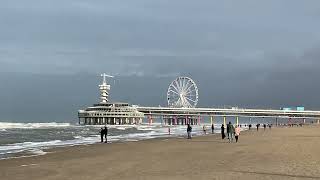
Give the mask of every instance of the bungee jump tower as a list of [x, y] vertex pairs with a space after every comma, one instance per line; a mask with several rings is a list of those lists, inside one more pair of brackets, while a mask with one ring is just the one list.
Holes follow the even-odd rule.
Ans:
[[101, 74], [103, 80], [101, 85], [99, 85], [100, 95], [100, 103], [94, 105], [90, 107], [88, 107], [84, 110], [79, 110], [78, 112], [79, 124], [86, 125], [113, 125], [136, 124], [141, 124], [144, 117], [144, 113], [138, 111], [135, 106], [131, 106], [127, 103], [117, 102], [109, 102], [109, 93], [111, 86], [106, 82], [106, 77], [111, 78], [115, 77], [105, 74]]

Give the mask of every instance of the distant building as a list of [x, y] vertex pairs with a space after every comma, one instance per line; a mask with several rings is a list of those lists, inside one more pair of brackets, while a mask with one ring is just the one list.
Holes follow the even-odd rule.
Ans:
[[106, 77], [113, 77], [103, 74], [103, 83], [99, 87], [101, 94], [101, 102], [85, 109], [86, 110], [79, 110], [78, 112], [79, 124], [90, 125], [102, 125], [109, 124], [113, 125], [118, 124], [120, 125], [125, 124], [141, 124], [144, 117], [144, 113], [138, 111], [136, 106], [131, 106], [127, 103], [115, 102], [109, 102], [108, 98], [109, 94], [110, 86], [106, 82]]

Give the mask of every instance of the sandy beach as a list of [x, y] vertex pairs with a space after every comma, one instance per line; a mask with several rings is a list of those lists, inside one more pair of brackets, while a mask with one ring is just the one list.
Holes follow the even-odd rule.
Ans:
[[229, 143], [220, 139], [220, 135], [209, 135], [201, 137], [196, 137], [191, 140], [180, 138], [158, 139], [124, 143], [102, 144], [51, 149], [48, 154], [41, 156], [2, 160], [0, 162], [0, 180], [23, 180], [27, 179], [34, 180], [65, 180], [69, 179], [84, 180], [116, 180], [120, 179], [129, 180], [143, 179], [148, 180], [152, 179], [157, 180], [215, 179], [320, 179], [320, 127], [316, 126], [307, 126], [309, 127], [278, 128], [268, 129], [264, 132], [262, 128], [258, 133], [254, 130], [248, 131], [241, 134], [239, 143]]

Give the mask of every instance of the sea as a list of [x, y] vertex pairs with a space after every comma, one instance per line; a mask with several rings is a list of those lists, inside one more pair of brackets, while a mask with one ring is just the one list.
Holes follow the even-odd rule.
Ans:
[[[86, 145], [100, 143], [100, 129], [105, 125], [79, 125], [75, 123], [59, 123], [55, 122], [43, 123], [30, 123], [26, 122], [22, 123], [4, 122], [0, 122], [0, 159], [16, 158], [30, 156], [44, 155], [49, 148], [81, 145]], [[184, 138], [186, 137], [186, 126], [182, 125], [170, 126], [161, 124], [159, 121], [151, 124], [144, 123], [139, 125], [108, 125], [108, 139], [109, 143], [120, 142], [138, 141], [157, 138], [179, 137]], [[208, 120], [200, 125], [194, 125], [192, 133], [193, 136], [200, 136], [204, 135], [203, 130], [203, 125], [206, 125], [207, 133], [211, 133], [211, 124]], [[216, 123], [215, 124], [215, 133], [220, 134], [221, 121]], [[246, 130], [247, 128], [245, 124], [249, 123], [247, 120], [242, 122], [242, 129]], [[168, 131], [170, 127], [170, 136]]]

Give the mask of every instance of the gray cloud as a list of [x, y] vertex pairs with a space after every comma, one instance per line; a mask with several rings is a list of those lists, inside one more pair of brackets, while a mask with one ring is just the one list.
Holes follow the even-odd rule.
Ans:
[[[40, 110], [49, 114], [41, 104], [45, 103], [55, 112], [62, 113], [54, 119], [69, 119], [74, 117], [73, 112], [82, 105], [94, 103], [96, 96], [95, 86], [100, 82], [97, 75], [103, 71], [117, 76], [113, 93], [114, 99], [145, 105], [165, 105], [165, 92], [168, 85], [176, 76], [183, 75], [192, 77], [197, 83], [200, 89], [200, 106], [237, 105], [247, 107], [264, 107], [277, 108], [288, 105], [304, 105], [311, 109], [320, 107], [318, 96], [320, 88], [317, 82], [319, 75], [320, 24], [318, 23], [320, 2], [316, 0], [303, 1], [299, 0], [268, 0], [264, 1], [246, 0], [228, 0], [224, 1], [212, 0], [197, 1], [142, 0], [132, 1], [44, 0], [19, 1], [15, 0], [0, 0], [0, 60], [1, 86], [0, 101], [6, 103], [0, 106], [0, 114], [7, 119], [37, 118], [33, 113]], [[25, 109], [26, 116], [13, 115], [14, 109], [25, 107], [24, 101], [34, 105]], [[43, 101], [47, 98], [46, 90], [54, 101]], [[20, 102], [14, 99], [24, 99]]]

